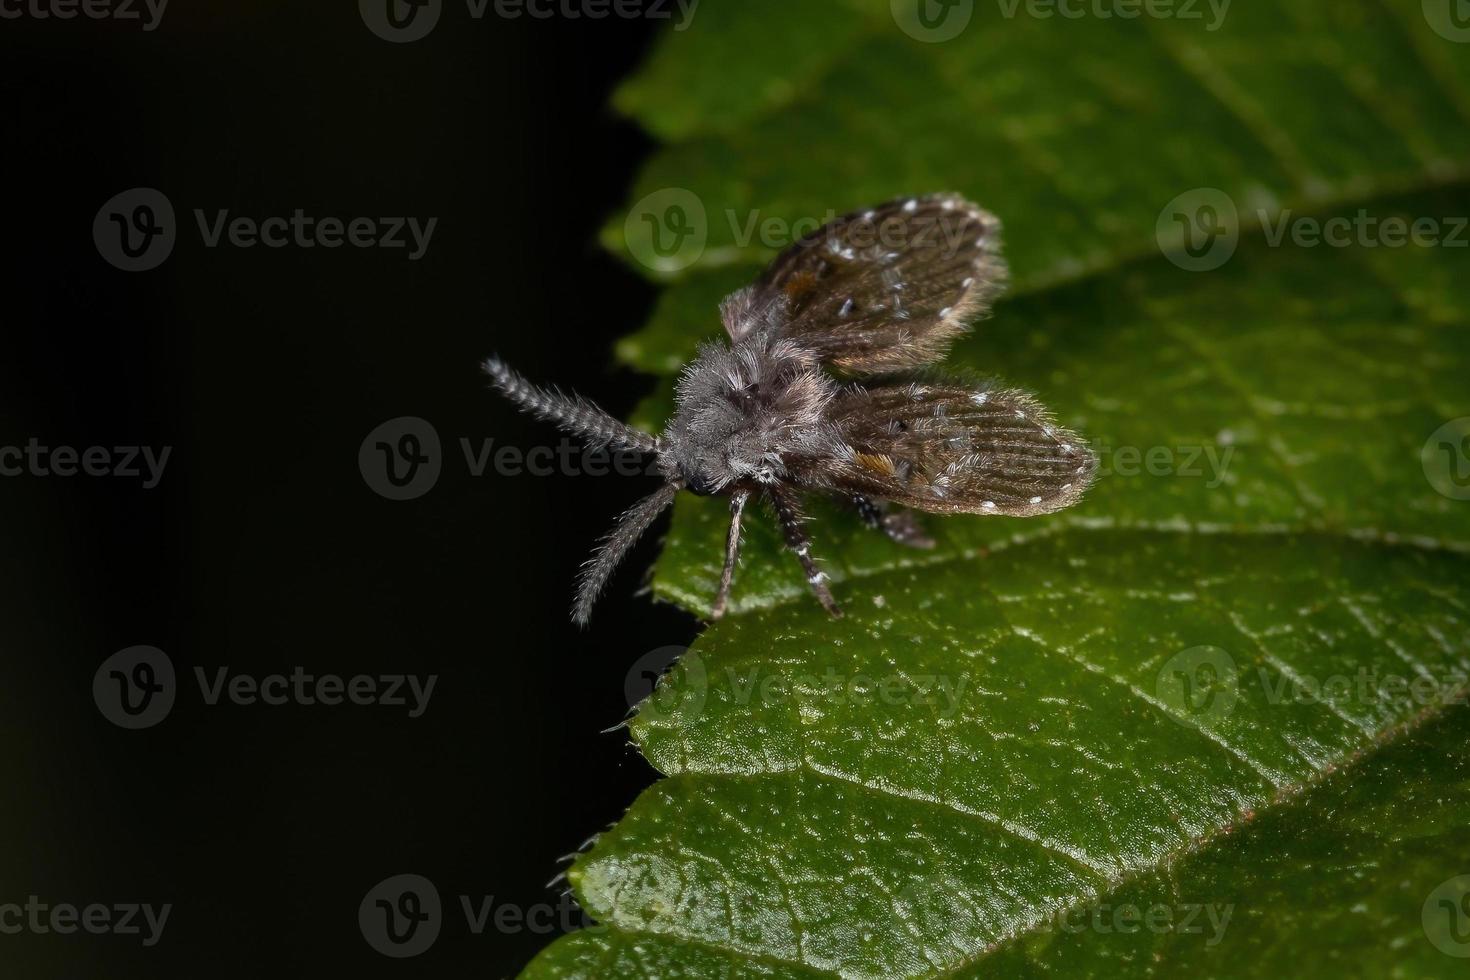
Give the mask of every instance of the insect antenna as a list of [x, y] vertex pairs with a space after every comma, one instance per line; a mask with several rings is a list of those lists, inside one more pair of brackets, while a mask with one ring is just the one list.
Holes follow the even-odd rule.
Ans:
[[623, 423], [580, 396], [569, 396], [557, 390], [542, 388], [529, 382], [497, 357], [491, 356], [481, 366], [496, 389], [524, 410], [569, 432], [585, 439], [595, 447], [611, 447], [647, 453], [657, 453], [660, 445], [656, 437]]
[[664, 509], [670, 505], [681, 486], [672, 482], [666, 484], [622, 514], [583, 567], [578, 579], [576, 597], [573, 609], [573, 621], [580, 626], [585, 626], [590, 618], [592, 606], [616, 567], [635, 543]]

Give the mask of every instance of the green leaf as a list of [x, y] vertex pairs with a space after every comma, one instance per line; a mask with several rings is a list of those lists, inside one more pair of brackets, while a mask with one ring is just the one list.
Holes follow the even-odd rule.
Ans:
[[[701, 260], [677, 273], [646, 328], [618, 345], [620, 359], [666, 378], [638, 419], [655, 428], [669, 411], [668, 378], [717, 324], [717, 299], [750, 279], [779, 243], [742, 237], [750, 215], [793, 222], [907, 193], [957, 189], [1002, 215], [1018, 288], [950, 360], [1031, 388], [1100, 450], [1104, 475], [1081, 507], [1047, 519], [935, 518], [933, 552], [905, 551], [833, 507], [817, 507], [813, 535], [849, 616], [827, 620], [767, 519], [752, 514], [731, 616], [709, 628], [630, 723], [640, 750], [665, 775], [568, 872], [579, 901], [601, 925], [552, 944], [526, 976], [1258, 976], [1300, 971], [1381, 977], [1459, 976], [1470, 953], [1470, 708], [1470, 488], [1463, 488], [1470, 423], [1470, 249], [1370, 244], [1359, 222], [1347, 247], [1295, 243], [1300, 218], [1426, 219], [1463, 243], [1470, 198], [1470, 48], [1435, 33], [1419, 0], [1332, 0], [1232, 7], [1218, 31], [1189, 20], [1003, 17], [1007, 4], [977, 4], [971, 25], [946, 43], [922, 44], [895, 26], [888, 3], [705, 2], [689, 30], [668, 35], [617, 102], [667, 140], [630, 192], [630, 207], [665, 188], [687, 188], [706, 212]], [[702, 614], [715, 591], [727, 515], [721, 500], [681, 499], [652, 581], [656, 594]], [[1182, 269], [1167, 217], [1202, 200], [1200, 188], [1218, 189], [1237, 212], [1238, 250], [1209, 272]], [[603, 238], [637, 262], [655, 225], [615, 219]]]

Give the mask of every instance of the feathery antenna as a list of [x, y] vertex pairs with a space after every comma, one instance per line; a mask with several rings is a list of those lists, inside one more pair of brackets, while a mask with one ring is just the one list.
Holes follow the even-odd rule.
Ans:
[[657, 453], [659, 439], [620, 421], [580, 396], [568, 396], [557, 390], [541, 388], [529, 382], [497, 357], [491, 356], [481, 366], [496, 389], [524, 410], [545, 421], [552, 422], [570, 433], [584, 438], [595, 447], [612, 447], [647, 453]]
[[671, 481], [622, 514], [584, 567], [578, 579], [576, 598], [573, 609], [573, 620], [581, 627], [589, 622], [592, 607], [616, 567], [636, 542], [663, 510], [670, 506], [681, 486]]

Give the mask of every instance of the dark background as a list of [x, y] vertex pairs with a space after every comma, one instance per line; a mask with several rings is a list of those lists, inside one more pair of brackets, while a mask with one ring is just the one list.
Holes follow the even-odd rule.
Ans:
[[[625, 675], [641, 654], [693, 637], [690, 618], [635, 595], [655, 548], [646, 540], [582, 633], [567, 622], [574, 571], [618, 512], [652, 487], [649, 478], [472, 477], [458, 442], [555, 446], [559, 437], [486, 392], [476, 361], [496, 350], [531, 376], [578, 388], [617, 414], [629, 410], [650, 384], [611, 367], [610, 342], [644, 320], [654, 289], [595, 245], [596, 229], [616, 211], [650, 142], [607, 107], [611, 87], [639, 61], [662, 21], [473, 20], [453, 1], [429, 38], [396, 46], [371, 35], [352, 4], [257, 3], [226, 11], [173, 3], [152, 33], [133, 21], [0, 21], [5, 102], [0, 121], [9, 173], [0, 392], [0, 445], [173, 447], [161, 485], [146, 491], [135, 478], [26, 475], [0, 478], [5, 683], [0, 684], [1, 902], [173, 904], [160, 944], [119, 935], [0, 935], [0, 972], [15, 977], [305, 976], [332, 969], [356, 976], [510, 976], [552, 937], [534, 931], [469, 933], [457, 896], [527, 908], [558, 901], [557, 858], [615, 819], [654, 775], [621, 733], [599, 734], [625, 715]], [[403, 250], [204, 247], [192, 209], [251, 216], [438, 217], [426, 256], [412, 263]], [[206, 705], [194, 679], [194, 667], [238, 673], [438, 674], [438, 684], [422, 718], [389, 706]], [[357, 928], [357, 904], [380, 879], [408, 871], [434, 880], [447, 908], [443, 934], [427, 954], [399, 962], [372, 952]], [[106, 721], [91, 698], [92, 675], [109, 654], [137, 643], [161, 647], [180, 673], [177, 705], [157, 727], [129, 732]], [[178, 213], [178, 245], [159, 269], [126, 274], [103, 261], [92, 241], [92, 218], [113, 194], [140, 185], [163, 191]], [[372, 492], [358, 469], [358, 448], [371, 429], [399, 415], [428, 419], [443, 440], [443, 476], [426, 496], [395, 503]]]

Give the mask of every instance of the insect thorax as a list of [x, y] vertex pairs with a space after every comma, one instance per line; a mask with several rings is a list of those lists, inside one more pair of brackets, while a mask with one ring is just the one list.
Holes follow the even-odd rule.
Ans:
[[772, 332], [762, 331], [731, 345], [707, 343], [684, 371], [676, 390], [676, 412], [663, 438], [663, 466], [668, 475], [680, 479], [692, 491], [703, 494], [724, 492], [733, 485], [772, 484], [788, 478], [792, 462], [819, 454], [821, 442], [832, 438], [832, 427], [825, 419], [826, 409], [838, 386], [822, 372], [815, 354], [788, 341], [774, 339]]

